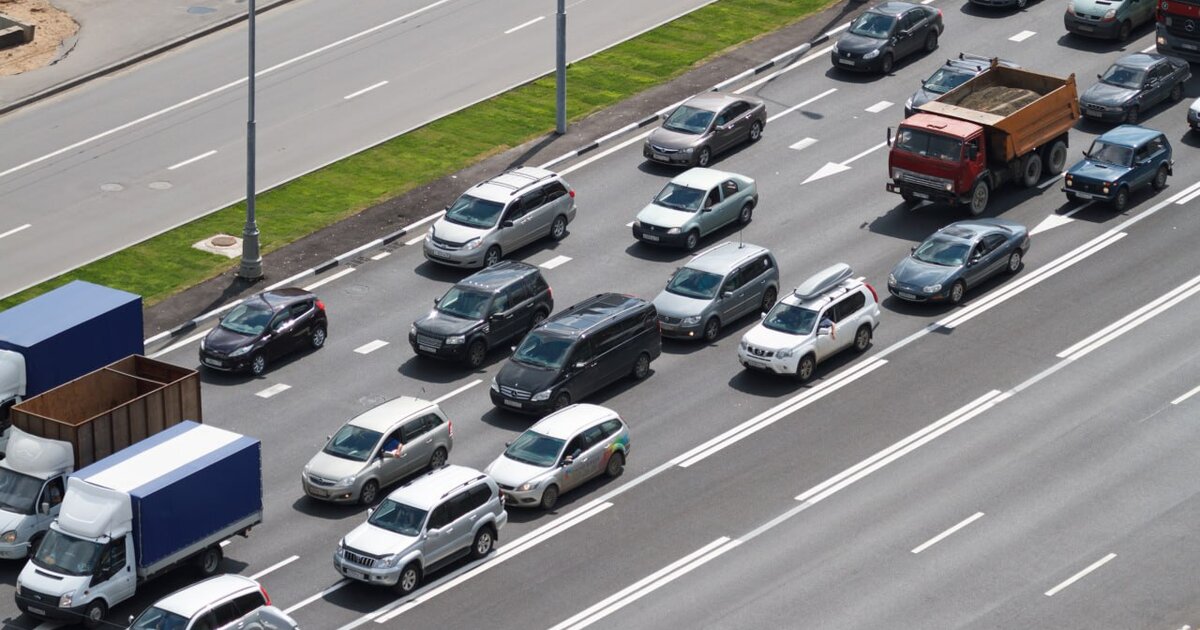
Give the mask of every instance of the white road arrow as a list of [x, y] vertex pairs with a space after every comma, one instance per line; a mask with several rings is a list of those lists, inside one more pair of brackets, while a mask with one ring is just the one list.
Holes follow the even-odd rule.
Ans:
[[851, 170], [849, 164], [887, 145], [887, 143], [883, 142], [868, 149], [840, 163], [834, 163], [830, 162], [823, 166], [815, 173], [801, 183], [804, 184], [846, 171]]
[[1072, 216], [1078, 212], [1094, 203], [1089, 201], [1064, 214], [1051, 214], [1044, 219], [1034, 228], [1029, 232], [1030, 236], [1073, 222]]

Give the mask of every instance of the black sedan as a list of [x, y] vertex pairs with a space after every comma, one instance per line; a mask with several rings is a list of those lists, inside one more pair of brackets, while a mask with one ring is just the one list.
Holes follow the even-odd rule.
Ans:
[[299, 288], [286, 288], [258, 293], [235, 307], [202, 339], [199, 352], [201, 365], [224, 371], [248, 371], [257, 376], [263, 374], [271, 362], [287, 354], [306, 347], [317, 349], [323, 346], [327, 337], [327, 317], [324, 304], [314, 294]]
[[999, 273], [1016, 273], [1020, 269], [1023, 257], [1031, 244], [1027, 229], [1018, 223], [1002, 219], [976, 219], [954, 223], [936, 232], [914, 249], [911, 254], [895, 266], [888, 278], [888, 287], [891, 294], [904, 300], [916, 302], [947, 301], [953, 305], [961, 302], [966, 290]]
[[1144, 111], [1167, 99], [1178, 103], [1183, 97], [1183, 84], [1191, 78], [1190, 66], [1187, 61], [1154, 53], [1134, 53], [1121, 58], [1103, 74], [1098, 76], [1100, 82], [1089, 87], [1080, 97], [1080, 110], [1084, 116], [1091, 119], [1136, 124]]
[[831, 50], [831, 61], [834, 68], [889, 74], [897, 61], [919, 51], [932, 51], [937, 48], [939, 36], [944, 29], [941, 9], [906, 2], [890, 1], [876, 6], [857, 17]]

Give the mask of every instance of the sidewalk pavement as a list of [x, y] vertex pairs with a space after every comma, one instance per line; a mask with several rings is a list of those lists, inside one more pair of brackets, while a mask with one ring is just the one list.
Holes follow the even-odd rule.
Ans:
[[[70, 51], [57, 62], [39, 69], [0, 78], [0, 115], [166, 51], [218, 30], [245, 20], [247, 16], [247, 0], [52, 0], [53, 4], [71, 15], [81, 27], [75, 37], [63, 42], [62, 49]], [[257, 14], [291, 0], [256, 0]]]

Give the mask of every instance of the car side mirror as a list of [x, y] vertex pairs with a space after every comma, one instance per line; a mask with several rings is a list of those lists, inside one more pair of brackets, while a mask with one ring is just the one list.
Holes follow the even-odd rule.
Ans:
[[42, 501], [39, 506], [39, 514], [49, 514], [50, 510], [50, 502]]
[[509, 441], [505, 443], [505, 447], [507, 448], [511, 446], [512, 442], [513, 441]]
[[581, 361], [577, 362], [572, 365], [573, 369], [577, 370], [581, 370], [587, 367], [587, 362]]
[[972, 256], [972, 257], [968, 259], [967, 264], [969, 266], [973, 266], [979, 262], [980, 258], [979, 256]]
[[1098, 80], [1102, 80], [1102, 75], [1098, 73], [1096, 76]]
[[767, 316], [768, 313], [766, 312], [761, 312], [760, 315], [760, 320], [765, 320]]
[[134, 615], [129, 615], [128, 624], [131, 625], [135, 619]]
[[723, 291], [720, 296], [722, 299], [726, 299], [732, 297], [734, 292], [730, 291]]
[[889, 125], [886, 132], [886, 143], [888, 147], [892, 146], [893, 138], [892, 129]]
[[433, 303], [437, 306], [440, 302], [441, 298], [440, 297], [436, 297], [433, 299]]
[[366, 513], [368, 518], [373, 514], [374, 508], [368, 508]]
[[818, 336], [822, 336], [831, 334], [832, 330], [831, 326], [820, 326], [818, 329]]
[[501, 222], [500, 227], [503, 228], [509, 228], [513, 227], [514, 223], [514, 222], [510, 220], [506, 220]]
[[666, 121], [670, 116], [670, 112], [665, 112], [661, 114], [660, 113], [659, 117], [661, 120]]
[[444, 205], [443, 211], [447, 211], [449, 210], [451, 206], [449, 204], [445, 206]]
[[566, 455], [562, 460], [561, 466], [566, 466], [572, 464], [575, 458], [571, 455]]

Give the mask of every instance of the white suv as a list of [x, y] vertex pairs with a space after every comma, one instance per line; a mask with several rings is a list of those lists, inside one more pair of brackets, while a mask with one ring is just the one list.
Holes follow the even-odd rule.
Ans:
[[860, 280], [852, 278], [853, 272], [848, 264], [839, 263], [815, 274], [781, 300], [764, 316], [762, 321], [744, 335], [738, 349], [739, 362], [746, 368], [793, 375], [803, 382], [811, 378], [817, 364], [847, 348], [862, 352], [869, 348], [880, 314], [877, 294], [871, 286]]

